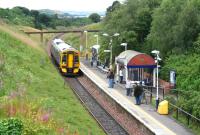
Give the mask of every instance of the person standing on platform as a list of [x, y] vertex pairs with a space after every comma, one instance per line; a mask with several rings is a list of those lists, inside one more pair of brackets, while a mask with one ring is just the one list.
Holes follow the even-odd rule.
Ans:
[[140, 92], [139, 103], [141, 104], [142, 103], [142, 99], [144, 95], [144, 91], [143, 88], [144, 82], [142, 81], [140, 81], [140, 85], [141, 91]]
[[125, 85], [127, 91], [126, 95], [129, 96], [131, 96], [132, 89], [132, 85], [130, 80], [128, 79], [127, 79], [126, 83], [126, 87]]
[[108, 87], [110, 87], [110, 76], [111, 72], [109, 68], [107, 74], [108, 83]]
[[90, 65], [91, 63], [91, 67], [93, 67], [93, 61], [92, 59]]
[[140, 105], [141, 103], [141, 98], [143, 91], [143, 89], [140, 81], [140, 85], [136, 84], [134, 91], [134, 95], [136, 100], [136, 105]]
[[119, 71], [120, 81], [121, 84], [123, 81], [123, 74], [122, 67]]
[[108, 69], [107, 76], [108, 80], [109, 79], [110, 73], [110, 69]]
[[111, 69], [109, 74], [108, 72], [108, 77], [109, 83], [108, 81], [109, 85], [109, 88], [113, 88], [114, 86], [114, 74], [112, 70]]

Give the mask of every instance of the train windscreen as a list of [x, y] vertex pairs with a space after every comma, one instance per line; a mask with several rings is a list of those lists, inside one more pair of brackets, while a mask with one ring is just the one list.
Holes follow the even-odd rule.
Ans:
[[66, 63], [67, 59], [67, 56], [65, 55], [63, 55], [62, 59], [62, 63]]

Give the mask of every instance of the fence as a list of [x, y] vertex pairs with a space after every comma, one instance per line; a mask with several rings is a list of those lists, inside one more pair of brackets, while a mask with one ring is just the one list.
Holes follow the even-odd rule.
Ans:
[[179, 98], [180, 97], [184, 94], [185, 95], [187, 95], [187, 93], [184, 93], [186, 92], [182, 90], [172, 89], [170, 95], [175, 99], [174, 101], [176, 102], [172, 103], [170, 101], [169, 106], [169, 111], [171, 114], [175, 114], [175, 118], [178, 120], [182, 121], [185, 124], [189, 126], [190, 126], [192, 122], [195, 126], [196, 124], [199, 129], [200, 126], [200, 118], [198, 118], [193, 115], [192, 114], [192, 110], [188, 110], [190, 111], [188, 112], [181, 108], [176, 105], [175, 105]]
[[[181, 108], [176, 105], [175, 105], [178, 99], [181, 95], [181, 92], [184, 92], [179, 90], [174, 89], [170, 91], [172, 92], [168, 94], [173, 97], [174, 101], [174, 103], [173, 104], [170, 100], [169, 103], [169, 114], [175, 116], [175, 118], [183, 123], [188, 126], [190, 126], [192, 123], [193, 127], [194, 125], [198, 128], [200, 128], [200, 118], [198, 118], [193, 115], [192, 116], [192, 111], [188, 112]], [[146, 103], [148, 103], [148, 101], [151, 105], [152, 104], [153, 98], [156, 97], [156, 92], [157, 92], [155, 87], [149, 86], [144, 86], [145, 94]], [[162, 100], [166, 99], [164, 91], [164, 88], [160, 87], [159, 88], [159, 98]]]
[[[144, 95], [146, 100], [149, 99], [149, 103], [153, 103], [152, 102], [153, 97], [156, 97], [157, 92], [157, 88], [152, 86], [143, 86], [144, 91], [145, 95]], [[158, 90], [159, 99], [163, 100], [165, 97], [165, 92], [163, 87], [159, 87]], [[146, 102], [148, 102], [147, 100]]]
[[[171, 103], [169, 103], [169, 110], [170, 114], [172, 114], [173, 116], [174, 112], [176, 116], [175, 116], [178, 121], [180, 117], [181, 114], [182, 117], [180, 118], [185, 118], [179, 121], [181, 121], [181, 122], [188, 125], [189, 127], [191, 123], [191, 122], [199, 128], [200, 128], [200, 119], [196, 117], [191, 114], [193, 112], [187, 112], [181, 108]], [[186, 124], [185, 122], [186, 120]]]

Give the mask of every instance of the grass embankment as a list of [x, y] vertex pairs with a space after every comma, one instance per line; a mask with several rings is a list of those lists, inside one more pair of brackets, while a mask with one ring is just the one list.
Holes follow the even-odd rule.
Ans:
[[61, 76], [57, 72], [55, 68], [52, 65], [45, 52], [40, 48], [36, 45], [32, 46], [27, 46], [26, 42], [15, 39], [18, 38], [19, 34], [12, 32], [9, 34], [0, 28], [0, 87], [1, 88], [0, 95], [1, 95], [0, 100], [1, 107], [0, 112], [0, 118], [16, 117], [23, 121], [23, 134], [58, 134], [70, 132], [73, 133], [76, 131], [81, 135], [90, 133], [95, 135], [100, 134], [104, 134], [95, 121], [88, 113], [75, 96], [72, 91], [68, 86], [64, 86], [64, 82]]

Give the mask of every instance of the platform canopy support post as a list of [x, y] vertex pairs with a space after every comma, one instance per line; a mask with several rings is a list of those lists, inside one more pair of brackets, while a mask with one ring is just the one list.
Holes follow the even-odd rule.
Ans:
[[156, 70], [158, 69], [154, 68], [153, 71], [153, 87], [156, 87]]

